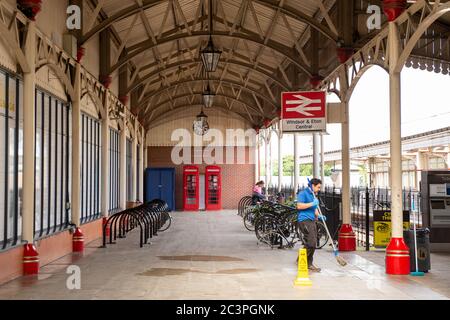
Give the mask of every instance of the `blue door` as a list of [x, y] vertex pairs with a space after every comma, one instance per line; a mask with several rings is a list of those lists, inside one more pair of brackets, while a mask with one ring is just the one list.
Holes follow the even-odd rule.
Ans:
[[159, 186], [160, 184], [160, 173], [158, 170], [152, 169], [147, 169], [145, 175], [145, 202], [148, 202], [155, 199], [159, 199], [161, 195]]
[[145, 176], [145, 183], [144, 187], [145, 199], [145, 203], [155, 199], [159, 199], [164, 200], [172, 211], [175, 210], [175, 168], [150, 168], [146, 169]]
[[161, 171], [161, 175], [160, 186], [161, 184], [160, 193], [161, 191], [160, 199], [166, 201], [169, 207], [172, 211], [175, 210], [175, 202], [174, 195], [175, 187], [174, 189], [175, 183], [175, 171], [171, 169], [165, 169]]

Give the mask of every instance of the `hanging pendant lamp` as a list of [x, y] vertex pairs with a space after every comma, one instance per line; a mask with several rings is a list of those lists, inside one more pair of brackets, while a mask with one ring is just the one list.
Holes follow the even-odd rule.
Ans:
[[208, 82], [207, 88], [203, 94], [202, 95], [205, 108], [212, 108], [215, 96], [210, 87], [209, 83]]
[[209, 118], [208, 117], [204, 112], [202, 107], [201, 113], [198, 115], [197, 115], [196, 119], [193, 124], [193, 129], [194, 133], [198, 135], [203, 136], [209, 131], [209, 125], [207, 119]]
[[217, 70], [218, 64], [222, 53], [223, 52], [215, 48], [212, 38], [213, 26], [213, 18], [212, 1], [210, 0], [209, 3], [209, 40], [207, 45], [200, 53], [204, 68], [208, 72], [214, 72]]

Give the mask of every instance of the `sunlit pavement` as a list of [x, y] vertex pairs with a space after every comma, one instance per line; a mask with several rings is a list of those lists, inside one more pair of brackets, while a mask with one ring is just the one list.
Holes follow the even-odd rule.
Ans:
[[[254, 234], [245, 230], [241, 218], [237, 216], [235, 210], [205, 213], [175, 213], [172, 228], [152, 239], [152, 244], [139, 249], [138, 233], [132, 233], [125, 239], [118, 239], [116, 245], [108, 245], [107, 249], [99, 248], [100, 241], [89, 244], [83, 257], [69, 255], [42, 268], [39, 277], [25, 277], [15, 280], [0, 287], [0, 299], [210, 299], [403, 299], [448, 299], [450, 295], [450, 255], [432, 255], [432, 271], [423, 278], [416, 278], [409, 276], [388, 276], [384, 274], [383, 253], [373, 252], [342, 253], [342, 256], [350, 263], [345, 267], [340, 267], [329, 249], [317, 251], [315, 263], [323, 269], [321, 274], [310, 274], [313, 287], [294, 287], [297, 270], [296, 260], [297, 250], [273, 250], [263, 245], [258, 245]], [[81, 290], [68, 290], [67, 285], [69, 274], [65, 273], [70, 265], [78, 265], [81, 270]]]

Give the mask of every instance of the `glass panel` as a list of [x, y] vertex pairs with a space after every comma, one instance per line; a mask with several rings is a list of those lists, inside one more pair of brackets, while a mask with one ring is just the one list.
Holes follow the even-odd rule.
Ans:
[[[69, 203], [71, 202], [71, 195], [72, 175], [71, 176], [72, 168], [72, 150], [71, 146], [72, 136], [72, 115], [70, 106], [66, 106], [67, 110], [68, 124], [68, 137], [69, 135], [68, 142], [68, 171], [67, 178], [68, 188], [68, 193], [66, 201]], [[69, 209], [69, 214], [67, 222], [71, 221], [71, 212]]]
[[19, 92], [18, 96], [19, 104], [19, 123], [18, 148], [19, 152], [18, 159], [18, 178], [17, 176], [18, 182], [18, 199], [19, 203], [18, 208], [18, 214], [19, 212], [17, 231], [18, 229], [18, 238], [20, 242], [22, 231], [22, 217], [20, 213], [22, 212], [22, 196], [23, 178], [22, 180], [23, 174], [23, 85], [22, 81], [19, 81]]
[[7, 125], [6, 118], [6, 75], [0, 71], [0, 243], [3, 246], [5, 235], [4, 229], [5, 223], [5, 217], [7, 217], [5, 204], [5, 198], [1, 195], [4, 195], [6, 190], [6, 160], [5, 155], [7, 151], [5, 130]]
[[82, 114], [81, 119], [81, 175], [82, 179], [81, 184], [81, 193], [82, 219], [82, 223], [85, 223], [95, 219], [99, 212], [98, 200], [99, 196], [99, 182], [97, 177], [100, 170], [100, 164], [98, 161], [99, 150], [97, 141], [99, 132], [98, 133], [99, 121], [85, 114]]
[[57, 222], [56, 219], [57, 212], [56, 211], [56, 204], [57, 186], [56, 182], [57, 174], [56, 176], [57, 163], [56, 159], [57, 129], [56, 125], [57, 125], [56, 119], [57, 114], [56, 110], [57, 106], [57, 100], [52, 98], [50, 106], [50, 129], [50, 162], [51, 160], [49, 174], [50, 172], [50, 211], [51, 215], [50, 218], [51, 222], [50, 223], [52, 227], [52, 232], [56, 232], [55, 227]]
[[110, 210], [114, 210], [119, 208], [119, 172], [120, 174], [119, 161], [120, 157], [119, 152], [119, 132], [113, 129], [110, 129], [110, 150], [109, 148], [110, 156], [110, 191], [111, 189], [110, 198]]
[[44, 136], [43, 159], [43, 215], [44, 221], [43, 226], [44, 230], [49, 231], [47, 228], [50, 226], [49, 213], [50, 215], [49, 198], [49, 191], [50, 173], [50, 151], [51, 153], [49, 142], [50, 134], [49, 130], [50, 120], [50, 116], [49, 99], [48, 95], [45, 95], [44, 102]]
[[61, 109], [61, 105], [59, 101], [55, 100], [55, 108], [56, 130], [56, 134], [55, 147], [56, 151], [55, 153], [56, 157], [55, 174], [55, 181], [56, 179], [55, 188], [56, 198], [55, 202], [56, 210], [55, 208], [56, 218], [56, 225], [60, 227], [62, 222], [61, 215], [62, 209], [61, 204], [62, 198], [61, 194], [62, 188], [61, 163], [62, 165], [62, 150], [61, 145], [62, 137], [61, 133], [62, 133]]
[[97, 196], [98, 207], [96, 211], [101, 212], [101, 205], [102, 207], [101, 200], [101, 195], [102, 185], [101, 180], [102, 179], [101, 172], [102, 174], [101, 165], [101, 150], [102, 146], [101, 133], [101, 123], [99, 123], [98, 128], [98, 162], [99, 164], [98, 169], [99, 167], [98, 174], [98, 182], [99, 192]]
[[90, 162], [90, 140], [89, 142], [90, 134], [90, 122], [88, 118], [86, 118], [85, 121], [85, 155], [84, 153], [86, 167], [84, 171], [85, 171], [85, 200], [86, 216], [89, 216], [91, 212], [90, 211], [90, 177], [90, 168], [92, 164]]
[[127, 138], [127, 142], [126, 151], [127, 152], [126, 156], [127, 180], [127, 201], [132, 201], [132, 141], [128, 139]]
[[[68, 189], [70, 186], [70, 167], [68, 163], [70, 160], [70, 140], [67, 141], [70, 122], [69, 118], [70, 114], [64, 104], [54, 97], [37, 90], [35, 110], [36, 114], [36, 132], [35, 136], [36, 144], [35, 169], [35, 237], [38, 238], [51, 234], [59, 230], [66, 228], [69, 220], [66, 215], [66, 203], [70, 196]], [[22, 172], [22, 155], [19, 159], [19, 172]], [[22, 140], [22, 133], [20, 133], [19, 140]], [[18, 187], [21, 191], [22, 184]], [[22, 142], [20, 142], [20, 146], [22, 149]]]
[[218, 204], [218, 186], [219, 188], [218, 181], [218, 176], [214, 175], [210, 175], [208, 178], [209, 193], [208, 202], [208, 203], [213, 204]]
[[85, 141], [86, 137], [85, 122], [85, 117], [86, 116], [82, 115], [81, 120], [81, 125], [80, 129], [81, 137], [81, 146], [80, 144], [81, 152], [81, 167], [80, 165], [81, 173], [81, 179], [80, 184], [81, 188], [80, 195], [80, 203], [81, 217], [83, 218], [86, 213], [85, 201], [86, 187], [86, 167], [86, 156], [85, 158], [86, 150], [86, 145]]
[[94, 214], [92, 206], [92, 195], [94, 190], [93, 187], [93, 171], [94, 165], [92, 157], [92, 153], [93, 123], [92, 118], [90, 118], [88, 122], [88, 136], [87, 134], [88, 142], [88, 150], [87, 154], [88, 158], [86, 163], [90, 163], [88, 168], [89, 172], [88, 181], [87, 179], [88, 184], [88, 188], [86, 189], [88, 193], [87, 201], [88, 203], [88, 212], [91, 217]]
[[62, 152], [63, 156], [62, 161], [62, 181], [63, 185], [62, 198], [62, 202], [61, 204], [63, 212], [63, 222], [67, 224], [67, 209], [66, 205], [68, 197], [68, 179], [67, 175], [68, 169], [68, 146], [67, 142], [68, 130], [68, 120], [67, 107], [63, 104], [61, 105], [62, 117]]
[[16, 126], [15, 116], [16, 108], [16, 93], [17, 89], [16, 84], [16, 80], [12, 78], [9, 78], [9, 116], [8, 114], [9, 122], [9, 153], [7, 149], [5, 154], [9, 154], [7, 175], [8, 173], [8, 187], [7, 191], [8, 201], [8, 239], [12, 239], [14, 237], [15, 225], [16, 196], [15, 191], [15, 156], [16, 134], [15, 136]]
[[41, 230], [41, 205], [42, 183], [42, 178], [41, 180], [42, 172], [42, 129], [42, 93], [37, 90], [36, 99], [36, 103], [35, 118], [36, 124], [35, 147], [36, 156], [35, 159], [35, 231], [36, 233]]
[[136, 173], [137, 171], [136, 178], [136, 198], [138, 201], [142, 201], [140, 198], [140, 174], [141, 176], [140, 167], [140, 145], [137, 145], [136, 153], [136, 157], [137, 161], [136, 164]]

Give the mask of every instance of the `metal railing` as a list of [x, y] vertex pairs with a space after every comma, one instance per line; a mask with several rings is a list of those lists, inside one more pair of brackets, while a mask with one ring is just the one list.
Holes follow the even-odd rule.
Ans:
[[[368, 251], [374, 244], [373, 215], [375, 210], [388, 211], [391, 209], [391, 190], [387, 188], [376, 188], [372, 189], [360, 187], [355, 187], [351, 189], [351, 201], [352, 223], [357, 239], [357, 245], [364, 246]], [[410, 223], [416, 223], [419, 228], [423, 226], [423, 214], [421, 208], [421, 195], [419, 191], [411, 189], [403, 189], [402, 195], [403, 203], [403, 210], [410, 212]], [[412, 220], [415, 215], [416, 217], [416, 221]]]
[[[294, 200], [296, 195], [298, 191], [297, 189], [296, 191], [293, 185], [285, 184], [287, 185], [282, 185], [281, 189], [281, 193], [285, 196], [286, 199], [289, 199], [291, 196]], [[269, 185], [266, 190], [267, 193], [270, 198], [270, 196], [275, 197], [279, 193], [278, 186], [276, 185]]]
[[[350, 207], [352, 218], [352, 224], [356, 237], [358, 246], [363, 246], [368, 251], [374, 243], [373, 213], [377, 210], [391, 210], [391, 190], [386, 188], [351, 187], [351, 202]], [[341, 190], [337, 188], [327, 186], [320, 192], [321, 205], [322, 209], [327, 217], [327, 224], [334, 240], [337, 240], [338, 232], [342, 222], [342, 214], [341, 209], [342, 197]], [[419, 228], [423, 226], [423, 213], [421, 207], [421, 203], [422, 199], [419, 191], [412, 189], [403, 189], [403, 210], [410, 212], [410, 224], [416, 223]], [[276, 198], [279, 192], [277, 186], [268, 186], [267, 191], [269, 198]], [[282, 193], [287, 197], [294, 194], [294, 187], [289, 185], [282, 185]], [[300, 187], [298, 191], [303, 191], [306, 187]], [[413, 220], [415, 215], [416, 221]]]

